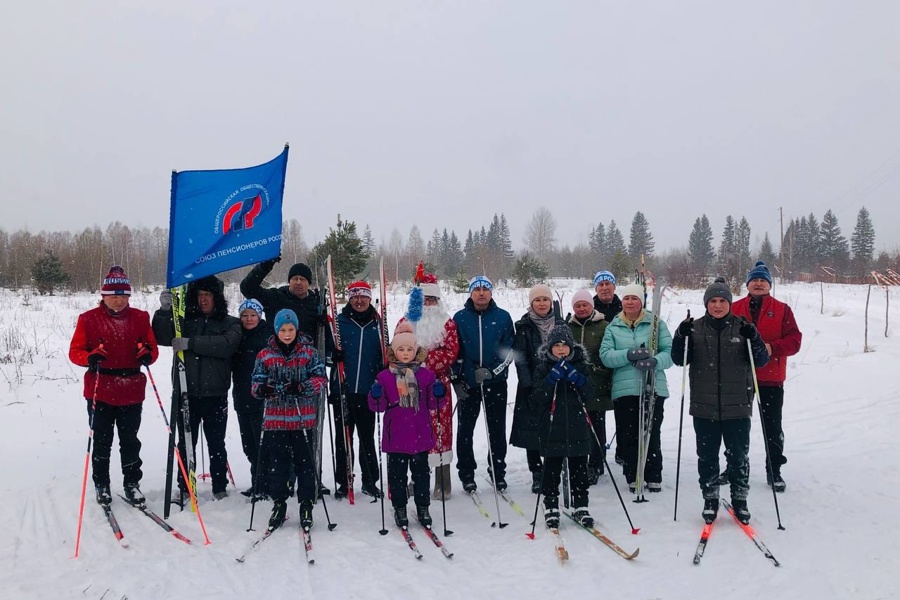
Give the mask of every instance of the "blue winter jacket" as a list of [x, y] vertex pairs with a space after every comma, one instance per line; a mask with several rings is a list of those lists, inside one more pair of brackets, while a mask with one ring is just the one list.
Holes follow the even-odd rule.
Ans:
[[[614, 369], [611, 395], [614, 400], [623, 396], [640, 396], [645, 381], [644, 372], [638, 370], [627, 359], [628, 350], [649, 345], [653, 314], [646, 310], [643, 317], [633, 329], [623, 320], [621, 313], [615, 317], [606, 329], [600, 348], [600, 359], [607, 368]], [[660, 318], [658, 333], [659, 344], [654, 355], [657, 361], [656, 376], [656, 395], [665, 398], [669, 396], [664, 370], [672, 366], [673, 362], [670, 353], [672, 345], [672, 337], [664, 321]]]
[[[347, 304], [341, 311], [336, 319], [340, 334], [344, 365], [346, 392], [354, 394], [367, 394], [379, 372], [384, 369], [380, 331], [380, 318], [372, 305], [365, 313], [357, 313]], [[336, 391], [332, 385], [332, 393]]]
[[[453, 373], [462, 378], [470, 389], [477, 387], [474, 373], [477, 368], [484, 367], [493, 370], [505, 361], [513, 346], [515, 331], [510, 314], [497, 306], [492, 299], [486, 311], [477, 311], [470, 297], [462, 308], [452, 317], [457, 325], [460, 344], [459, 354]], [[492, 381], [506, 381], [508, 368], [493, 376]]]

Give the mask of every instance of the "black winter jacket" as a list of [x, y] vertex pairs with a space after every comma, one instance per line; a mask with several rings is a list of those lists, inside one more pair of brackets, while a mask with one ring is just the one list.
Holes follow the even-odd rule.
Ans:
[[247, 330], [242, 327], [242, 337], [239, 348], [232, 357], [231, 363], [233, 384], [232, 393], [234, 404], [234, 408], [237, 413], [263, 413], [263, 401], [256, 398], [251, 394], [252, 376], [256, 359], [259, 352], [268, 345], [269, 338], [274, 334], [272, 326], [266, 320], [260, 320], [259, 324], [251, 330]]
[[270, 273], [274, 266], [274, 262], [265, 261], [256, 265], [243, 280], [240, 285], [241, 293], [247, 298], [255, 298], [263, 305], [266, 320], [273, 324], [276, 314], [283, 309], [289, 309], [295, 312], [299, 321], [299, 330], [312, 338], [314, 345], [318, 345], [318, 335], [319, 315], [321, 311], [319, 291], [310, 288], [307, 297], [303, 299], [298, 298], [290, 292], [288, 285], [272, 288], [263, 288], [262, 284], [266, 276]]
[[[532, 400], [533, 406], [540, 416], [540, 447], [542, 456], [563, 457], [588, 456], [591, 450], [593, 435], [583, 408], [583, 399], [593, 393], [589, 369], [584, 359], [584, 348], [576, 344], [570, 363], [580, 373], [586, 377], [586, 384], [579, 389], [564, 379], [553, 385], [546, 379], [557, 359], [553, 357], [546, 350], [542, 352], [543, 359], [534, 372]], [[551, 423], [550, 411], [555, 397], [555, 408]]]
[[612, 301], [608, 303], [602, 302], [596, 294], [593, 299], [594, 307], [597, 311], [603, 314], [603, 318], [607, 323], [611, 323], [615, 316], [621, 312], [623, 308], [620, 298], [616, 295], [614, 295]]

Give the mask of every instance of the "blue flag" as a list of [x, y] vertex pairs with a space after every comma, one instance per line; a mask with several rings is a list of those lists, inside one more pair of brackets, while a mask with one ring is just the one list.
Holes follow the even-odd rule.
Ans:
[[278, 256], [281, 250], [282, 204], [288, 155], [288, 145], [275, 159], [261, 165], [239, 169], [173, 172], [172, 177], [167, 278], [167, 287], [176, 287], [200, 278], [263, 261]]

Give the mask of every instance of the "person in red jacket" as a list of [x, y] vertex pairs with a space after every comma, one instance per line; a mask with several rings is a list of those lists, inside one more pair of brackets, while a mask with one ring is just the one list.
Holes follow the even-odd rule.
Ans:
[[802, 336], [791, 308], [786, 304], [773, 298], [770, 294], [772, 279], [767, 266], [763, 261], [758, 261], [747, 277], [748, 296], [735, 302], [732, 309], [734, 315], [746, 318], [755, 324], [763, 340], [771, 358], [766, 365], [757, 369], [761, 412], [771, 467], [767, 461], [767, 482], [778, 492], [785, 492], [786, 486], [781, 474], [781, 466], [787, 462], [784, 453], [784, 435], [782, 425], [782, 415], [787, 358], [800, 351]]
[[141, 366], [150, 366], [158, 357], [158, 349], [147, 312], [129, 306], [131, 291], [130, 281], [121, 266], [112, 266], [103, 282], [100, 305], [79, 315], [75, 331], [70, 345], [69, 358], [75, 364], [89, 368], [85, 375], [83, 393], [86, 399], [90, 427], [93, 431], [92, 475], [98, 504], [107, 505], [111, 502], [109, 467], [114, 428], [118, 428], [124, 493], [127, 500], [138, 506], [146, 501], [138, 485], [142, 477], [140, 453], [141, 444], [137, 436], [141, 421], [142, 406], [145, 396], [146, 377], [141, 371]]

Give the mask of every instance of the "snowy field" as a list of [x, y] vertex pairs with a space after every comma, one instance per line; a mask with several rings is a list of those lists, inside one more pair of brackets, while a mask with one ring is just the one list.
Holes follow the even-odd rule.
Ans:
[[[72, 559], [88, 427], [81, 382], [82, 370], [68, 362], [67, 353], [77, 314], [97, 304], [98, 296], [34, 297], [24, 306], [22, 296], [0, 290], [0, 520], [0, 597], [11, 599], [149, 599], [412, 598], [523, 599], [618, 597], [641, 599], [765, 598], [874, 599], [900, 598], [896, 576], [900, 560], [900, 479], [896, 438], [900, 401], [892, 374], [900, 359], [897, 294], [893, 292], [890, 337], [885, 337], [885, 291], [873, 289], [869, 334], [870, 352], [863, 352], [865, 286], [826, 285], [823, 311], [819, 284], [776, 285], [774, 295], [792, 306], [804, 336], [802, 350], [789, 363], [785, 410], [787, 492], [777, 497], [784, 530], [779, 532], [772, 492], [765, 482], [764, 449], [757, 416], [751, 436], [751, 488], [749, 503], [755, 528], [783, 566], [773, 567], [725, 512], [721, 512], [701, 566], [691, 563], [702, 525], [691, 419], [685, 414], [678, 520], [673, 520], [682, 371], [675, 366], [667, 372], [672, 397], [667, 401], [662, 441], [664, 455], [663, 492], [643, 504], [625, 503], [639, 534], [633, 535], [607, 475], [591, 489], [590, 507], [599, 528], [629, 551], [640, 546], [640, 556], [629, 563], [568, 521], [562, 527], [571, 560], [561, 566], [547, 532], [540, 526], [535, 540], [525, 538], [534, 504], [524, 451], [511, 447], [508, 454], [510, 493], [530, 516], [526, 519], [499, 505], [506, 529], [492, 528], [468, 498], [460, 495], [454, 468], [454, 494], [446, 503], [447, 526], [456, 533], [444, 540], [456, 556], [447, 561], [415, 525], [410, 529], [425, 557], [418, 563], [395, 529], [381, 537], [381, 506], [358, 493], [356, 506], [328, 499], [328, 511], [338, 527], [329, 533], [321, 506], [316, 507], [313, 534], [316, 564], [305, 565], [293, 503], [289, 522], [242, 564], [234, 561], [260, 533], [247, 531], [251, 506], [237, 490], [249, 487], [249, 468], [242, 453], [236, 418], [230, 416], [226, 443], [237, 486], [225, 501], [212, 502], [209, 481], [199, 483], [201, 511], [212, 543], [206, 547], [194, 513], [174, 512], [170, 523], [195, 542], [188, 547], [114, 496], [122, 490], [117, 451], [112, 452], [114, 507], [130, 549], [119, 548], [98, 506], [88, 497], [79, 559]], [[152, 509], [162, 514], [167, 434], [149, 385], [141, 433], [145, 476], [141, 485]], [[690, 308], [695, 317], [702, 314], [702, 290], [667, 292], [661, 312], [672, 330]], [[495, 300], [517, 320], [525, 310], [528, 290], [497, 290]], [[481, 425], [475, 434], [480, 493], [494, 515], [494, 498], [484, 478], [485, 434]], [[169, 410], [171, 352], [166, 347], [152, 371]], [[405, 310], [406, 297], [400, 289], [388, 306], [391, 328]], [[581, 282], [557, 282], [565, 312]], [[156, 295], [135, 294], [132, 305], [151, 311], [157, 307]], [[268, 502], [258, 506], [254, 527], [261, 531], [271, 508]], [[461, 306], [465, 296], [451, 293], [444, 300], [452, 312]], [[432, 504], [436, 532], [443, 532], [440, 502]], [[233, 314], [240, 296], [233, 286], [228, 293]], [[509, 426], [515, 377], [514, 369], [510, 383]], [[325, 484], [333, 488], [331, 469], [326, 467]], [[624, 480], [618, 467], [613, 472], [621, 489]]]

